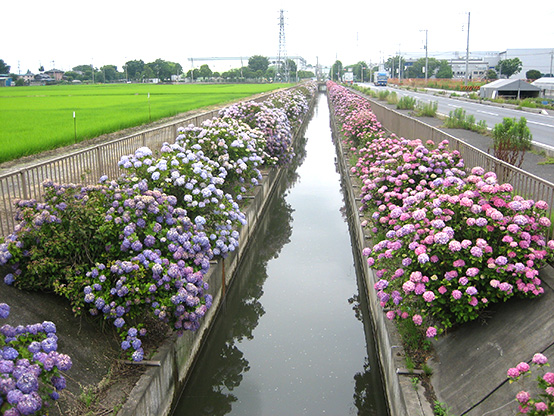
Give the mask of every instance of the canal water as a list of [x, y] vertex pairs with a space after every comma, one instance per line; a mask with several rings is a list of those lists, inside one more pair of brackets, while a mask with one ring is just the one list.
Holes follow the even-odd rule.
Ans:
[[388, 416], [367, 305], [363, 296], [363, 285], [357, 277], [339, 175], [335, 166], [335, 150], [332, 141], [327, 96], [319, 94], [313, 116], [297, 151], [296, 165], [288, 169], [281, 179], [240, 266], [236, 279], [229, 289], [227, 296], [174, 412], [174, 416], [197, 415], [359, 415]]

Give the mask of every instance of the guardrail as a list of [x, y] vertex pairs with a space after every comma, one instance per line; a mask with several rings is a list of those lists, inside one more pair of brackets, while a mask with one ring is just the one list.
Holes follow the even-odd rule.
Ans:
[[[515, 193], [529, 199], [546, 201], [550, 207], [546, 216], [552, 219], [554, 215], [554, 184], [503, 161], [437, 128], [387, 107], [365, 95], [353, 90], [350, 90], [369, 100], [372, 104], [372, 110], [383, 127], [401, 137], [412, 139], [431, 140], [435, 143], [439, 143], [444, 140], [449, 140], [449, 149], [459, 151], [466, 167], [470, 169], [476, 166], [480, 166], [487, 171], [495, 172], [500, 183], [508, 182], [513, 186]], [[554, 231], [551, 227], [546, 237], [550, 239], [554, 236]]]
[[[101, 175], [106, 175], [110, 178], [117, 178], [120, 173], [118, 162], [122, 156], [134, 153], [138, 147], [146, 146], [154, 150], [159, 149], [164, 142], [173, 142], [177, 136], [177, 128], [191, 124], [198, 126], [203, 122], [218, 115], [220, 108], [167, 123], [161, 126], [149, 129], [77, 151], [5, 173], [0, 175], [0, 236], [7, 236], [15, 227], [15, 201], [19, 199], [41, 199], [42, 183], [46, 180], [51, 180], [58, 183], [76, 183], [84, 185], [97, 184]], [[275, 91], [257, 97], [245, 99], [249, 101], [263, 101]]]

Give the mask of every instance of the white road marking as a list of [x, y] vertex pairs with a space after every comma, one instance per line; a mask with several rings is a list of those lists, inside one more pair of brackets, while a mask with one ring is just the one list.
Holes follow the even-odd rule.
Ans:
[[535, 124], [551, 128], [554, 128], [554, 125], [550, 124], [548, 124], [540, 122], [533, 121], [528, 120], [527, 123], [530, 124]]

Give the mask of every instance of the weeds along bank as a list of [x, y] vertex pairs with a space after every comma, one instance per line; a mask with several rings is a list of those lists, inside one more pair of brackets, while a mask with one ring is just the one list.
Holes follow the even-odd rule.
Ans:
[[[534, 201], [517, 194], [509, 183], [498, 184], [494, 172], [484, 172], [482, 168], [465, 166], [458, 153], [449, 151], [446, 142], [437, 143], [399, 138], [384, 131], [372, 112], [368, 101], [332, 82], [327, 87], [336, 122], [342, 132], [342, 145], [350, 161], [350, 173], [359, 187], [361, 225], [365, 233], [370, 235], [371, 243], [362, 253], [375, 274], [374, 293], [387, 319], [396, 323], [395, 329], [403, 342], [406, 368], [420, 367], [428, 375], [432, 371], [424, 366], [429, 355], [430, 339], [440, 336], [446, 331], [474, 320], [492, 304], [507, 301], [514, 297], [537, 298], [544, 290], [537, 271], [553, 258], [554, 241], [546, 241], [544, 236], [551, 225], [550, 219], [545, 216], [547, 205], [544, 201]], [[524, 406], [532, 399], [522, 396]], [[523, 367], [518, 374], [525, 374]]]
[[[120, 333], [122, 355], [137, 362], [145, 359], [143, 342], [148, 335], [145, 315], [150, 314], [181, 335], [198, 329], [212, 305], [213, 295], [204, 278], [209, 270], [218, 267], [238, 250], [241, 232], [247, 221], [244, 210], [258, 191], [264, 174], [289, 163], [292, 157], [292, 138], [310, 107], [309, 102], [317, 90], [315, 84], [306, 84], [299, 87], [277, 93], [263, 103], [245, 102], [229, 106], [222, 110], [219, 117], [207, 121], [200, 127], [184, 126], [174, 143], [165, 143], [158, 153], [144, 147], [120, 160], [122, 175], [117, 178], [100, 177], [98, 185], [82, 187], [74, 184], [44, 183], [45, 202], [18, 201], [18, 227], [0, 245], [0, 262], [8, 271], [3, 282], [21, 289], [53, 292], [68, 299], [76, 314], [84, 313], [99, 316]], [[1, 329], [0, 345], [2, 349], [0, 397], [3, 414], [38, 414], [54, 401], [65, 386], [64, 372], [70, 369], [66, 357], [57, 351], [56, 332], [5, 325]], [[2, 317], [7, 317], [9, 305], [2, 304]], [[28, 331], [35, 331], [40, 338], [31, 340]], [[45, 368], [60, 372], [52, 376]]]

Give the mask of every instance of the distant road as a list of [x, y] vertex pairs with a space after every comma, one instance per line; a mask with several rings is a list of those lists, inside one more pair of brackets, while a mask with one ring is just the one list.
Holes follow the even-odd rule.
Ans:
[[457, 108], [463, 108], [468, 115], [473, 115], [477, 121], [484, 120], [489, 128], [493, 128], [495, 124], [502, 123], [503, 118], [507, 117], [519, 119], [524, 116], [531, 132], [535, 143], [550, 146], [554, 148], [554, 116], [534, 113], [520, 110], [516, 110], [474, 102], [470, 102], [428, 93], [417, 92], [389, 87], [378, 87], [368, 83], [361, 83], [360, 86], [369, 87], [377, 91], [385, 89], [396, 92], [399, 97], [406, 96], [411, 96], [423, 103], [438, 102], [438, 113], [448, 116], [449, 113]]

